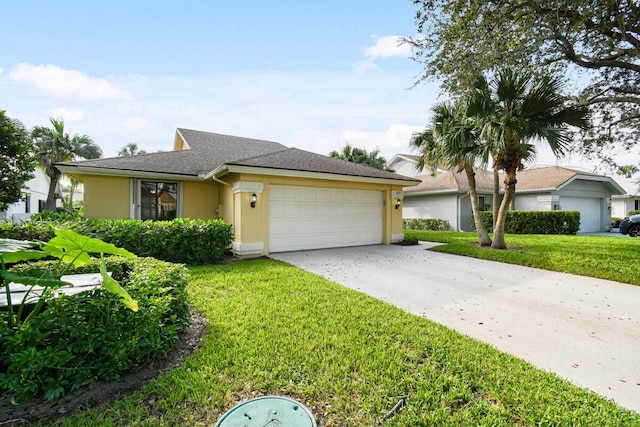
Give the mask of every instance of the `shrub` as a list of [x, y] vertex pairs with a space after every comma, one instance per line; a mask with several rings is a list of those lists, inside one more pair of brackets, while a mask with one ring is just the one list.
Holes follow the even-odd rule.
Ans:
[[450, 231], [451, 227], [448, 220], [438, 219], [409, 218], [403, 218], [403, 229], [418, 230], [445, 231]]
[[49, 241], [54, 235], [53, 228], [69, 228], [81, 234], [97, 238], [128, 250], [139, 256], [152, 257], [165, 261], [190, 264], [206, 264], [218, 262], [224, 259], [226, 251], [233, 239], [232, 226], [221, 220], [177, 219], [170, 221], [144, 221], [128, 219], [97, 219], [75, 220], [73, 215], [56, 213], [42, 216], [33, 221], [26, 221], [20, 224], [0, 223], [0, 238], [9, 238], [18, 240]]
[[[178, 342], [178, 333], [187, 327], [190, 319], [186, 293], [186, 270], [183, 266], [146, 258], [133, 259], [118, 257], [105, 258], [107, 268], [137, 302], [141, 308], [137, 311], [131, 311], [118, 301], [118, 296], [99, 288], [69, 296], [65, 295], [47, 299], [47, 308], [29, 322], [10, 329], [0, 321], [0, 389], [8, 390], [17, 402], [30, 396], [43, 394], [46, 399], [53, 400], [69, 390], [74, 390], [95, 380], [115, 380], [125, 373], [144, 366], [163, 357]], [[50, 261], [43, 261], [15, 266], [13, 271], [24, 272], [33, 269], [59, 274], [60, 264]], [[73, 274], [98, 272], [98, 261], [82, 267], [73, 267], [67, 272]]]
[[640, 214], [640, 210], [630, 210], [627, 215], [628, 216], [630, 216]]
[[622, 221], [622, 218], [616, 217], [612, 217], [611, 222], [611, 226], [614, 228], [619, 228], [620, 225]]
[[[514, 210], [507, 213], [505, 225], [505, 233], [516, 234], [576, 234], [580, 225], [580, 215], [579, 211], [520, 211]], [[489, 232], [493, 232], [493, 223], [492, 212], [488, 211], [480, 212], [483, 223]], [[474, 231], [476, 225], [472, 223]]]

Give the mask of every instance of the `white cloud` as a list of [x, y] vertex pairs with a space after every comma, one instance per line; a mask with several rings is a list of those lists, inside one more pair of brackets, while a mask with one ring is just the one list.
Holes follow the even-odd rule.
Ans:
[[409, 152], [409, 142], [413, 133], [423, 131], [422, 127], [402, 123], [390, 125], [386, 130], [381, 132], [349, 130], [343, 132], [342, 137], [345, 144], [347, 143], [355, 147], [367, 149], [369, 151], [379, 149], [382, 156], [389, 160], [396, 154]]
[[67, 70], [51, 64], [36, 66], [26, 63], [21, 63], [12, 69], [9, 74], [12, 79], [18, 81], [34, 86], [56, 96], [63, 97], [74, 97], [86, 100], [121, 99], [127, 99], [131, 95], [126, 91], [119, 88], [107, 79], [93, 77], [75, 70]]
[[382, 36], [372, 35], [373, 45], [367, 46], [364, 49], [364, 53], [365, 59], [356, 63], [355, 68], [357, 72], [361, 73], [371, 69], [377, 69], [378, 67], [375, 61], [379, 59], [383, 59], [397, 57], [409, 58], [412, 53], [410, 45], [402, 42], [402, 37], [397, 35]]
[[372, 37], [375, 43], [371, 46], [365, 47], [365, 58], [372, 60], [380, 58], [399, 57], [409, 58], [412, 54], [410, 45], [402, 42], [402, 37], [397, 35], [383, 36], [378, 36], [374, 35]]
[[145, 119], [141, 117], [133, 117], [124, 121], [123, 124], [124, 127], [130, 129], [144, 129], [149, 127], [149, 122]]
[[67, 123], [77, 121], [79, 121], [84, 118], [84, 111], [81, 109], [75, 109], [62, 107], [58, 107], [50, 112], [49, 116], [53, 118], [59, 118], [63, 119]]

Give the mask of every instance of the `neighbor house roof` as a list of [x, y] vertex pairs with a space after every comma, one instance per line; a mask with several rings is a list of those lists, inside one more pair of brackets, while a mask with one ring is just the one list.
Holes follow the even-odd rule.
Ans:
[[628, 197], [631, 198], [635, 198], [640, 197], [640, 178], [627, 178], [622, 176], [618, 176], [614, 178], [617, 183], [624, 189], [625, 193], [621, 195], [616, 196], [616, 198], [624, 198]]
[[[576, 179], [601, 182], [608, 187], [612, 194], [624, 194], [624, 189], [614, 180], [608, 176], [557, 166], [527, 169], [517, 172], [516, 193], [551, 191], [558, 191]], [[457, 173], [440, 171], [436, 176], [428, 175], [419, 176], [421, 183], [414, 187], [403, 189], [409, 195], [415, 195], [427, 193], [438, 193], [465, 192], [469, 190], [467, 178], [464, 172]], [[478, 170], [476, 174], [477, 189], [480, 193], [493, 191], [493, 175], [491, 171]], [[500, 186], [505, 176], [501, 174], [500, 179]]]
[[547, 191], [556, 191], [561, 189], [570, 183], [577, 179], [589, 181], [597, 181], [602, 183], [608, 187], [612, 194], [620, 194], [624, 193], [624, 189], [614, 180], [610, 177], [603, 175], [574, 169], [565, 167], [554, 166], [537, 168], [526, 169], [517, 173], [516, 193]]
[[[434, 175], [423, 175], [416, 177], [421, 181], [417, 186], [404, 188], [404, 192], [409, 196], [427, 193], [465, 193], [469, 190], [469, 186], [467, 176], [465, 172], [439, 171]], [[493, 172], [481, 169], [476, 169], [476, 188], [479, 193], [491, 193], [493, 190]]]
[[187, 179], [209, 179], [223, 176], [227, 173], [257, 168], [275, 175], [285, 171], [290, 175], [294, 173], [322, 174], [325, 178], [329, 176], [336, 179], [340, 176], [358, 177], [362, 179], [387, 180], [410, 186], [419, 181], [401, 175], [285, 146], [276, 142], [177, 128], [173, 151], [72, 162], [57, 163], [56, 166], [64, 173], [113, 175], [143, 177], [147, 176], [172, 177]]

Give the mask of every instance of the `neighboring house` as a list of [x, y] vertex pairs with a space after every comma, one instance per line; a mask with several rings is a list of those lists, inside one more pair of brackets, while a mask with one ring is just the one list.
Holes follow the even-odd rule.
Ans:
[[376, 244], [388, 244], [402, 240], [402, 210], [395, 208], [403, 199], [402, 189], [420, 183], [413, 178], [285, 146], [279, 143], [179, 128], [176, 132], [173, 151], [56, 164], [57, 168], [82, 182], [84, 186], [84, 213], [88, 218], [110, 218], [167, 219], [178, 217], [209, 219], [222, 218], [234, 226], [233, 252], [239, 256], [260, 256], [272, 252]]
[[[512, 208], [516, 210], [580, 210], [581, 217], [580, 232], [594, 232], [607, 230], [611, 225], [612, 197], [626, 193], [624, 189], [610, 177], [564, 167], [555, 166], [528, 169], [518, 172], [516, 190]], [[453, 230], [464, 231], [471, 231], [471, 205], [465, 172], [438, 171], [436, 175], [424, 174], [416, 177], [422, 181], [418, 186], [404, 189], [403, 218], [429, 218], [448, 219]], [[492, 210], [493, 172], [478, 170], [476, 176], [480, 209]], [[399, 155], [393, 158], [394, 164], [389, 166], [406, 172], [410, 169], [410, 163], [415, 163], [415, 156]], [[501, 187], [504, 176], [500, 176]]]
[[33, 171], [34, 178], [26, 183], [27, 188], [21, 191], [26, 196], [24, 200], [9, 206], [6, 211], [0, 211], [0, 220], [4, 219], [15, 222], [20, 222], [28, 218], [35, 213], [41, 212], [44, 208], [49, 187], [49, 178], [41, 169], [37, 168]]
[[580, 232], [596, 232], [609, 230], [611, 226], [612, 197], [615, 195], [624, 194], [624, 189], [611, 177], [563, 167], [554, 166], [540, 168], [526, 169], [517, 173], [518, 180], [514, 202], [514, 208], [518, 210], [576, 210], [580, 212]]
[[[466, 173], [455, 173], [451, 171], [438, 170], [435, 175], [421, 175], [416, 178], [421, 180], [419, 185], [404, 189], [405, 197], [403, 203], [403, 218], [430, 218], [447, 220], [454, 231], [471, 231], [472, 215], [471, 201]], [[476, 186], [481, 210], [491, 210], [493, 187], [493, 176], [492, 172], [477, 169], [476, 174]]]
[[386, 166], [388, 170], [389, 169], [401, 175], [413, 177], [426, 174], [428, 173], [428, 171], [422, 170], [416, 170], [416, 166], [418, 158], [418, 156], [409, 154], [397, 154], [391, 159], [390, 159]]
[[614, 178], [626, 192], [620, 195], [612, 195], [612, 216], [614, 217], [623, 218], [628, 216], [629, 211], [636, 210], [640, 210], [640, 177], [632, 178], [618, 176]]

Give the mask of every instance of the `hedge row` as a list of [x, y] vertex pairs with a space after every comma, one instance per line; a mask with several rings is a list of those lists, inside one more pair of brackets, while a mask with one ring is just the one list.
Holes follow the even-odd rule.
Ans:
[[0, 238], [8, 238], [20, 240], [34, 240], [47, 241], [54, 237], [54, 228], [69, 228], [81, 234], [97, 238], [128, 250], [141, 257], [150, 257], [171, 262], [191, 264], [208, 264], [218, 262], [224, 259], [226, 251], [233, 241], [232, 225], [220, 220], [177, 219], [170, 221], [144, 221], [128, 219], [80, 219], [49, 215], [43, 218], [24, 222], [19, 224], [0, 223]]
[[627, 215], [628, 216], [640, 214], [640, 210], [630, 210]]
[[[0, 390], [9, 391], [17, 402], [29, 397], [42, 394], [49, 400], [96, 380], [115, 380], [123, 374], [163, 358], [179, 340], [178, 333], [188, 327], [190, 320], [189, 306], [186, 299], [187, 273], [185, 267], [149, 258], [131, 258], [111, 257], [106, 259], [107, 269], [139, 304], [139, 311], [133, 312], [119, 302], [118, 297], [99, 288], [69, 296], [50, 297], [47, 301], [48, 308], [18, 328], [9, 328], [5, 322], [0, 322]], [[14, 266], [13, 271], [37, 269], [58, 274], [61, 267], [58, 262], [45, 261]], [[66, 274], [93, 273], [98, 272], [98, 263], [72, 269]]]
[[[514, 210], [507, 213], [505, 225], [505, 233], [516, 234], [557, 234], [561, 235], [576, 234], [580, 226], [580, 215], [579, 211], [522, 211]], [[493, 232], [493, 223], [492, 212], [483, 210], [480, 214], [484, 225], [489, 232]], [[472, 221], [472, 226], [475, 231], [475, 225]]]
[[438, 219], [407, 218], [403, 218], [403, 229], [414, 230], [421, 230], [444, 231], [450, 231], [451, 227], [448, 220]]

